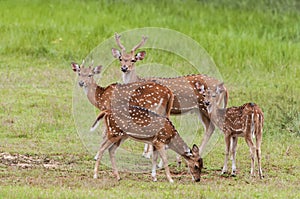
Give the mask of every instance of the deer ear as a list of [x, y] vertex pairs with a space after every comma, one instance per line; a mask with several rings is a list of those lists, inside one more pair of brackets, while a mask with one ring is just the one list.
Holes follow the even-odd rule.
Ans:
[[192, 152], [195, 153], [199, 154], [199, 149], [195, 143], [192, 148]]
[[73, 71], [75, 72], [79, 72], [80, 70], [80, 65], [74, 62], [72, 62], [71, 65]]
[[101, 72], [102, 68], [102, 67], [100, 64], [98, 67], [97, 65], [94, 69], [93, 67], [93, 73], [95, 74], [99, 74]]
[[120, 51], [114, 48], [112, 48], [112, 53], [113, 57], [118, 58], [122, 55], [121, 54]]
[[218, 94], [221, 93], [225, 91], [224, 82], [220, 83], [217, 87], [216, 91]]
[[145, 51], [142, 51], [138, 52], [135, 56], [135, 58], [138, 60], [143, 60], [145, 58], [146, 54], [146, 52]]

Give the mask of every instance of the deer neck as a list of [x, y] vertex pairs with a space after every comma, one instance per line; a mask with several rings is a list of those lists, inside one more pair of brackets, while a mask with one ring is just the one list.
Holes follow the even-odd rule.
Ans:
[[100, 85], [98, 85], [93, 81], [89, 86], [84, 89], [86, 89], [85, 91], [87, 95], [88, 99], [94, 106], [99, 107], [99, 101], [98, 99], [102, 96], [104, 92], [104, 88], [99, 86]]
[[211, 119], [216, 126], [222, 130], [223, 130], [224, 126], [224, 124], [226, 113], [226, 108], [221, 108], [215, 107], [212, 112], [210, 116], [211, 118]]
[[172, 138], [171, 139], [170, 143], [168, 145], [169, 148], [186, 159], [188, 160], [189, 159], [186, 155], [186, 153], [190, 151], [190, 149], [184, 141], [177, 132], [176, 135]]
[[140, 79], [137, 75], [135, 69], [134, 69], [126, 73], [124, 73], [122, 74], [123, 82], [126, 83], [138, 82]]

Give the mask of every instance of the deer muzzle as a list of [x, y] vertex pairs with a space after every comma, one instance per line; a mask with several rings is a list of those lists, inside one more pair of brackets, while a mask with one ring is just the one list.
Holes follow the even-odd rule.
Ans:
[[207, 106], [211, 105], [210, 104], [210, 102], [208, 101], [204, 101], [204, 104]]
[[84, 86], [84, 82], [83, 81], [79, 81], [78, 83], [80, 87], [83, 87]]
[[128, 70], [128, 66], [124, 65], [122, 66], [121, 67], [121, 71], [123, 72], [127, 72]]

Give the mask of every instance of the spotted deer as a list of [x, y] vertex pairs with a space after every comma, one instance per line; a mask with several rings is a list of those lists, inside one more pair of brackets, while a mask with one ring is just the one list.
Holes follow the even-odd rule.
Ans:
[[[108, 130], [101, 144], [99, 151], [99, 157], [95, 164], [94, 177], [97, 178], [98, 168], [102, 156], [105, 150], [109, 148], [110, 157], [114, 159], [114, 155], [117, 148], [124, 140], [128, 138], [153, 145], [152, 170], [151, 174], [153, 181], [157, 181], [156, 174], [157, 160], [158, 154], [161, 156], [168, 181], [172, 183], [173, 182], [168, 165], [166, 150], [166, 145], [167, 147], [183, 157], [186, 161], [193, 179], [198, 183], [200, 180], [200, 176], [203, 165], [203, 161], [199, 154], [199, 148], [194, 144], [191, 150], [180, 136], [169, 119], [166, 117], [162, 116], [142, 107], [129, 105], [129, 115], [123, 111], [121, 107], [116, 107], [111, 111], [101, 112], [98, 117], [94, 125], [103, 117], [104, 117], [106, 127]], [[114, 162], [113, 166], [113, 171], [119, 181], [120, 178], [117, 169]], [[142, 121], [139, 119], [142, 118]], [[115, 160], [111, 161], [115, 162]]]
[[[104, 88], [97, 85], [93, 77], [96, 74], [100, 74], [102, 66], [98, 66], [94, 68], [90, 67], [84, 67], [84, 60], [80, 67], [80, 65], [76, 63], [71, 63], [73, 71], [78, 73], [79, 82], [79, 86], [83, 87], [89, 101], [100, 110], [104, 109], [110, 109], [112, 105], [114, 105], [110, 99], [115, 97], [113, 102], [117, 102], [115, 95], [122, 93], [124, 96], [126, 95], [128, 99], [128, 103], [131, 105], [138, 105], [153, 111], [161, 115], [165, 115], [169, 117], [174, 97], [172, 92], [166, 87], [162, 85], [151, 82], [139, 84], [138, 83], [123, 85], [115, 83], [108, 86]], [[135, 90], [135, 92], [131, 92], [131, 95], [125, 91]], [[95, 130], [98, 126], [94, 126], [91, 131]], [[98, 152], [94, 159], [97, 160], [98, 158]]]
[[72, 68], [74, 72], [77, 72], [78, 76], [78, 82], [79, 86], [83, 88], [91, 104], [102, 110], [110, 109], [114, 102], [119, 102], [116, 98], [113, 102], [112, 97], [122, 94], [127, 97], [128, 103], [131, 105], [140, 106], [148, 109], [160, 115], [169, 116], [170, 114], [170, 110], [172, 106], [174, 97], [172, 92], [165, 86], [154, 82], [154, 81], [143, 82], [139, 83], [123, 84], [114, 83], [106, 87], [102, 87], [97, 84], [94, 79], [93, 76], [101, 73], [102, 65], [92, 68], [92, 66], [84, 67], [84, 60], [83, 63], [80, 65], [76, 63], [71, 63]]
[[[120, 61], [123, 81], [124, 83], [139, 82], [147, 80], [153, 80], [168, 87], [172, 91], [174, 95], [174, 100], [173, 105], [171, 109], [171, 114], [176, 115], [182, 114], [193, 111], [200, 114], [200, 119], [205, 129], [204, 137], [203, 138], [199, 150], [201, 156], [211, 136], [214, 131], [215, 127], [211, 122], [204, 104], [204, 98], [203, 93], [205, 89], [214, 89], [220, 82], [213, 78], [206, 75], [200, 74], [191, 75], [183, 76], [172, 78], [160, 78], [156, 77], [144, 78], [139, 77], [136, 73], [135, 66], [136, 61], [143, 60], [146, 55], [146, 51], [142, 51], [135, 53], [137, 49], [141, 47], [146, 42], [147, 38], [143, 36], [141, 42], [131, 49], [131, 53], [127, 55], [125, 47], [121, 44], [120, 39], [121, 36], [116, 33], [115, 38], [117, 44], [121, 50], [121, 52], [113, 47], [112, 50], [112, 55]], [[224, 91], [222, 98], [221, 96], [218, 103], [223, 105], [225, 107], [227, 106], [228, 96], [227, 90]]]
[[102, 118], [104, 118], [106, 130], [98, 152], [97, 158], [94, 171], [94, 178], [98, 178], [98, 168], [104, 151], [108, 149], [112, 165], [113, 173], [119, 181], [120, 177], [116, 165], [115, 152], [122, 142], [128, 138], [153, 145], [155, 150], [152, 160], [153, 165], [152, 172], [153, 181], [156, 181], [156, 166], [157, 154], [159, 153], [163, 160], [165, 171], [169, 182], [173, 182], [168, 165], [165, 149], [166, 145], [186, 159], [188, 165], [191, 173], [195, 181], [200, 181], [200, 175], [203, 164], [202, 159], [199, 154], [198, 148], [195, 144], [191, 150], [184, 142], [168, 118], [168, 115], [172, 106], [173, 96], [172, 92], [165, 86], [152, 82], [144, 82], [125, 84], [111, 84], [106, 87], [102, 87], [96, 84], [93, 76], [100, 73], [102, 67], [98, 66], [94, 68], [90, 67], [86, 67], [82, 64], [72, 63], [71, 65], [74, 72], [77, 72], [78, 78], [79, 86], [83, 87], [90, 102], [101, 111], [98, 116], [92, 127], [94, 129]]
[[[225, 174], [227, 171], [227, 164], [231, 148], [232, 152], [232, 170], [231, 175], [236, 176], [236, 149], [237, 145], [238, 137], [244, 137], [246, 142], [250, 149], [251, 165], [251, 176], [254, 176], [255, 156], [257, 156], [258, 167], [258, 171], [260, 178], [264, 178], [263, 177], [261, 166], [261, 150], [263, 123], [264, 119], [263, 112], [257, 104], [253, 103], [246, 103], [241, 106], [236, 107], [224, 108], [220, 108], [217, 102], [225, 89], [223, 84], [219, 84], [215, 90], [206, 90], [205, 102], [210, 117], [214, 124], [224, 132], [226, 146], [225, 151], [225, 158], [224, 165], [222, 170], [222, 174]], [[257, 139], [256, 140], [256, 144], [253, 143], [253, 138]]]

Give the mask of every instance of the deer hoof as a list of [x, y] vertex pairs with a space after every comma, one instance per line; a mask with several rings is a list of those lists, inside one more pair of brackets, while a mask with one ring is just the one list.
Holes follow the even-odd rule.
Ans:
[[144, 157], [148, 159], [150, 159], [151, 156], [148, 152], [147, 155], [146, 153]]
[[260, 179], [263, 179], [264, 177], [264, 175], [260, 175]]
[[98, 178], [97, 174], [94, 174], [93, 178], [96, 179]]
[[181, 168], [181, 161], [179, 162], [177, 162], [177, 167], [180, 168]]
[[162, 159], [157, 166], [159, 169], [163, 168], [163, 164]]
[[150, 159], [150, 155], [151, 157], [150, 153], [144, 153], [141, 155], [145, 158]]
[[236, 177], [236, 171], [234, 169], [231, 174], [232, 177]]

